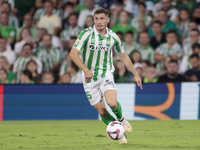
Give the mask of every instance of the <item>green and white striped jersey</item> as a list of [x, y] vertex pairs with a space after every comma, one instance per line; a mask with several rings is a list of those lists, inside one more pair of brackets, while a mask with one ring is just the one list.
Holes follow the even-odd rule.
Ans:
[[124, 49], [127, 55], [130, 55], [133, 50], [136, 50], [137, 44], [134, 40], [131, 45], [129, 45], [125, 42], [123, 42]]
[[53, 68], [54, 63], [60, 63], [61, 61], [61, 55], [59, 49], [55, 48], [56, 47], [51, 47], [51, 49], [48, 53], [45, 48], [46, 47], [41, 47], [39, 50], [38, 54], [37, 52], [37, 57], [41, 60], [44, 66], [43, 67], [43, 72], [46, 72]]
[[109, 74], [113, 74], [114, 70], [113, 60], [112, 55], [112, 49], [113, 49], [118, 53], [123, 53], [124, 51], [123, 45], [121, 41], [117, 35], [111, 30], [107, 28], [106, 27], [107, 33], [107, 34], [102, 37], [101, 36], [97, 31], [94, 24], [94, 26], [88, 28], [82, 31], [78, 37], [73, 47], [81, 51], [82, 56], [81, 58], [83, 62], [87, 67], [94, 75], [92, 80], [96, 81], [101, 78], [103, 78]]
[[[180, 44], [179, 45], [177, 41], [173, 46], [174, 47], [170, 48], [169, 47], [168, 43], [164, 43], [159, 46], [156, 50], [155, 53], [157, 53], [163, 55], [165, 57], [171, 55], [171, 56], [173, 55], [177, 55], [180, 59], [182, 55], [182, 50]], [[163, 68], [163, 63], [157, 63], [157, 69], [161, 71]]]
[[82, 30], [82, 28], [78, 26], [77, 26], [73, 29], [70, 25], [68, 28], [64, 29], [61, 33], [61, 40], [64, 41], [69, 41], [71, 37], [75, 36], [76, 37], [79, 35]]
[[[183, 48], [184, 54], [191, 55], [192, 53], [192, 47], [191, 40], [192, 39], [188, 38], [184, 40], [183, 44]], [[199, 44], [200, 42], [200, 37], [198, 42]]]
[[70, 62], [68, 61], [66, 61], [62, 63], [61, 66], [60, 70], [59, 75], [62, 75], [67, 72], [67, 67], [69, 66]]
[[146, 48], [144, 48], [140, 45], [142, 44], [138, 44], [136, 47], [136, 51], [137, 49], [141, 54], [142, 61], [143, 60], [147, 60], [151, 63], [152, 63], [156, 62], [154, 60], [154, 49], [149, 45], [148, 44]]
[[189, 22], [189, 20], [185, 23], [184, 23], [181, 21], [177, 26], [178, 29], [180, 34], [181, 38], [185, 39], [186, 38], [189, 36], [189, 29], [188, 28], [190, 20]]
[[[46, 13], [44, 9], [42, 8], [38, 8], [40, 9], [37, 9], [35, 13], [33, 18], [37, 20], [40, 20], [41, 17], [45, 15], [46, 15]], [[55, 14], [61, 18], [62, 18], [63, 14], [63, 10], [61, 9], [54, 9], [53, 12], [53, 14]]]

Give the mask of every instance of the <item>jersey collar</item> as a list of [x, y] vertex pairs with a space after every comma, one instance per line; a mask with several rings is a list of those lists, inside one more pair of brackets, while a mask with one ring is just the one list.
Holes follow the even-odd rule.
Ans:
[[[96, 29], [95, 24], [94, 27], [94, 32], [97, 36], [99, 34], [97, 30]], [[109, 33], [107, 32], [109, 32], [107, 27], [106, 26], [106, 31], [107, 31], [106, 35], [103, 36], [106, 36], [108, 38], [109, 37]]]

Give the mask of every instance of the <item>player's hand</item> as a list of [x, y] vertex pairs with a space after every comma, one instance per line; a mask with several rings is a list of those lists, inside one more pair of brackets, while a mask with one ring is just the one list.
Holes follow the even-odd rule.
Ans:
[[141, 90], [142, 88], [143, 90], [142, 85], [141, 79], [139, 75], [136, 75], [135, 78], [135, 80], [138, 86], [140, 86]]
[[85, 72], [84, 70], [85, 80], [86, 84], [87, 83], [91, 82], [92, 77], [93, 79], [93, 74], [88, 68]]

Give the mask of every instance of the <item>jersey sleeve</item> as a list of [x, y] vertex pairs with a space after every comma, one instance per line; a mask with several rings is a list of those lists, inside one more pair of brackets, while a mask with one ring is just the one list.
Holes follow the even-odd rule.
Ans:
[[125, 52], [123, 44], [117, 35], [115, 36], [113, 36], [114, 42], [114, 44], [113, 48], [117, 53], [121, 53]]
[[87, 30], [83, 30], [79, 35], [73, 46], [75, 48], [79, 50], [80, 51], [84, 50], [83, 49], [83, 48], [87, 42], [87, 37], [90, 35], [87, 34]]

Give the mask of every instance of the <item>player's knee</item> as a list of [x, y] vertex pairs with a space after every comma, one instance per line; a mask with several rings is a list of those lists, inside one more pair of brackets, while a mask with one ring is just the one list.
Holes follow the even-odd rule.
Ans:
[[111, 109], [113, 109], [117, 108], [117, 102], [115, 101], [110, 101], [112, 102], [107, 102], [107, 103]]
[[101, 117], [106, 118], [108, 114], [108, 111], [104, 108], [103, 107], [99, 113], [101, 116]]

